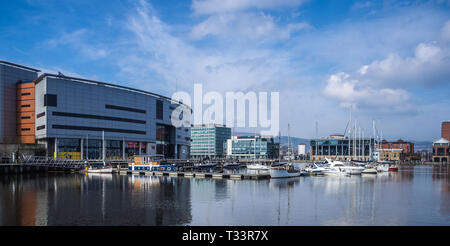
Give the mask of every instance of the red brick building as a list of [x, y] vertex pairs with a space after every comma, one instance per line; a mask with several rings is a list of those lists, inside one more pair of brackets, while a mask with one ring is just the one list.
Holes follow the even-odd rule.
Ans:
[[385, 140], [384, 139], [381, 143], [381, 149], [400, 149], [404, 150], [401, 152], [404, 154], [414, 154], [414, 143], [410, 142], [406, 142], [400, 139], [395, 142], [389, 142]]

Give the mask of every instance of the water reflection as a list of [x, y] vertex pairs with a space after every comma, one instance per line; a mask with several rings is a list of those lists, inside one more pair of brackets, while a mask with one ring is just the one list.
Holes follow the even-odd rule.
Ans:
[[449, 169], [445, 166], [404, 166], [397, 172], [388, 172], [375, 175], [348, 176], [317, 176], [256, 181], [248, 180], [181, 178], [158, 176], [91, 174], [66, 174], [60, 173], [38, 174], [4, 175], [0, 176], [0, 225], [450, 225], [450, 194]]
[[109, 175], [90, 175], [69, 174], [25, 175], [1, 176], [0, 194], [2, 201], [0, 208], [0, 225], [168, 225], [187, 224], [191, 221], [190, 208], [190, 191], [189, 180], [174, 182], [166, 177], [131, 176]]

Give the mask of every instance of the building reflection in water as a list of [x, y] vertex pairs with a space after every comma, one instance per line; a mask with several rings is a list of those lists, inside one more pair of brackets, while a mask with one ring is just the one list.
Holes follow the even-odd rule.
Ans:
[[433, 165], [432, 169], [432, 173], [433, 181], [442, 183], [441, 184], [440, 191], [441, 196], [440, 201], [440, 211], [441, 215], [448, 216], [450, 216], [450, 167], [449, 169], [447, 165]]
[[47, 187], [47, 181], [43, 175], [29, 174], [24, 174], [19, 176], [11, 175], [7, 175], [0, 177], [0, 195], [1, 199], [0, 208], [0, 225], [16, 226], [18, 225], [22, 226], [47, 225], [47, 193], [42, 190], [37, 190], [36, 187]]
[[0, 177], [0, 196], [2, 200], [0, 207], [0, 225], [174, 225], [187, 224], [191, 221], [190, 206], [190, 190], [189, 179], [173, 182], [172, 178], [164, 177], [110, 175], [53, 174], [43, 175], [20, 174], [22, 175], [8, 175]]

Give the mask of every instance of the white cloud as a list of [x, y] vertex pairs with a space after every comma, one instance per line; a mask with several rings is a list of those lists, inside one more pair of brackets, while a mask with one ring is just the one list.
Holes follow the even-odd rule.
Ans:
[[450, 53], [447, 47], [431, 43], [421, 43], [416, 46], [415, 51], [413, 56], [404, 58], [394, 53], [390, 54], [384, 59], [379, 61], [375, 61], [361, 68], [364, 72], [360, 78], [364, 82], [373, 86], [384, 86], [388, 85], [396, 88], [403, 87], [429, 87], [444, 83], [448, 85], [450, 76]]
[[286, 7], [296, 7], [309, 0], [193, 0], [191, 7], [194, 11], [195, 14], [213, 14], [231, 12], [240, 11], [249, 9], [253, 8], [260, 9], [274, 9]]
[[330, 76], [327, 82], [327, 85], [323, 91], [325, 95], [340, 102], [341, 107], [347, 107], [351, 106], [356, 109], [363, 110], [369, 108], [376, 111], [381, 111], [389, 113], [404, 113], [412, 111], [412, 107], [409, 101], [410, 95], [407, 91], [400, 89], [385, 88], [377, 89], [362, 85], [361, 85], [360, 81], [351, 78], [349, 74], [343, 72], [339, 72]]
[[376, 60], [367, 65], [361, 66], [358, 70], [351, 74], [340, 72], [334, 74], [330, 76], [323, 91], [326, 96], [340, 102], [340, 106], [347, 107], [352, 105], [360, 109], [368, 109], [385, 112], [406, 113], [413, 113], [417, 112], [412, 105], [412, 98], [410, 94], [407, 90], [413, 88], [428, 88], [437, 85], [448, 85], [450, 76], [450, 53], [446, 45], [441, 46], [436, 43], [420, 43], [415, 47], [413, 56], [404, 58], [397, 54], [393, 53], [389, 54], [385, 59], [380, 60]]
[[284, 27], [279, 26], [274, 19], [273, 16], [262, 13], [251, 13], [246, 12], [242, 13], [229, 13], [214, 15], [210, 16], [204, 21], [194, 26], [191, 33], [191, 38], [196, 39], [201, 39], [209, 35], [227, 39], [234, 39], [234, 40], [242, 38], [249, 39], [285, 39], [290, 37], [292, 33], [299, 31], [299, 30], [309, 28], [309, 24], [303, 22], [299, 23], [291, 23]]
[[89, 34], [90, 34], [88, 30], [84, 29], [80, 29], [69, 33], [62, 33], [59, 37], [52, 39], [46, 41], [45, 44], [51, 47], [69, 45], [73, 47], [79, 51], [87, 57], [91, 59], [99, 59], [107, 56], [108, 52], [106, 49], [95, 46], [89, 43], [85, 40]]
[[[155, 86], [160, 85], [162, 90], [172, 90], [177, 83], [178, 89], [191, 90], [194, 83], [204, 83], [204, 88], [217, 91], [236, 90], [242, 90], [266, 83], [277, 81], [289, 70], [289, 57], [288, 52], [254, 47], [246, 44], [245, 49], [228, 45], [220, 48], [216, 47], [209, 49], [204, 47], [198, 48], [191, 44], [187, 40], [172, 34], [171, 27], [160, 20], [154, 10], [144, 0], [136, 8], [137, 13], [131, 14], [127, 22], [127, 27], [136, 38], [132, 39], [127, 35], [128, 40], [133, 40], [133, 50], [127, 49], [118, 61], [122, 73], [126, 76], [133, 76], [132, 80], [149, 81], [144, 86], [155, 91]], [[301, 26], [291, 26], [290, 29], [296, 29]], [[165, 84], [149, 82], [165, 81]], [[270, 29], [270, 24], [265, 28]]]

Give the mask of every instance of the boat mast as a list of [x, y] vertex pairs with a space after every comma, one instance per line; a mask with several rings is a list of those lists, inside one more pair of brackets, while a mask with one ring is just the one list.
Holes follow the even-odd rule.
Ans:
[[353, 135], [353, 159], [356, 159], [356, 119], [355, 121]]
[[104, 152], [106, 151], [105, 140], [104, 131], [102, 131], [102, 143], [103, 147], [102, 152], [103, 152], [102, 154], [102, 158], [104, 166], [105, 166], [106, 153]]
[[316, 120], [316, 142], [315, 140], [316, 146], [316, 157], [317, 159], [318, 151], [318, 142], [317, 144], [318, 136], [318, 123]]
[[372, 135], [373, 133], [371, 140], [370, 138], [369, 153], [369, 159], [372, 160], [373, 154], [373, 153], [375, 150], [376, 149], [372, 150], [372, 138], [375, 142], [375, 135], [374, 120], [372, 120], [372, 129], [373, 127], [372, 132], [373, 130]]
[[290, 126], [288, 122], [288, 149], [289, 159], [290, 161], [291, 153], [291, 149], [290, 134]]
[[364, 131], [362, 131], [362, 158], [365, 162], [365, 142], [364, 135]]
[[358, 160], [361, 160], [361, 151], [362, 153], [361, 149], [362, 151], [361, 146], [361, 127], [359, 127], [359, 134], [358, 139], [359, 137], [358, 142]]
[[281, 131], [279, 131], [279, 138], [278, 136], [279, 140], [279, 154], [278, 152], [279, 156], [279, 164], [281, 161]]
[[350, 122], [348, 136], [348, 155], [351, 160], [351, 134], [352, 130], [351, 132], [352, 124], [352, 106], [350, 106]]

